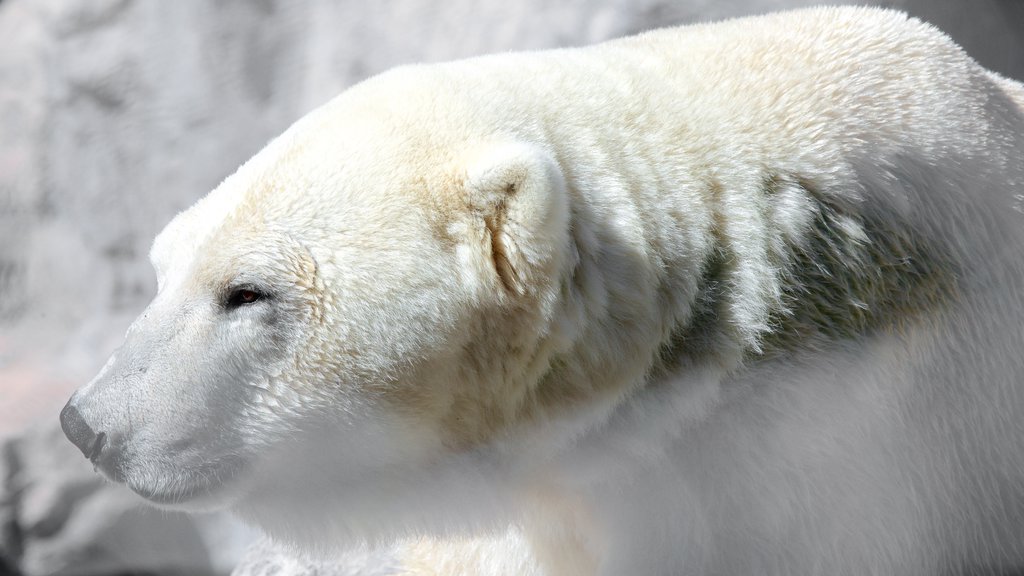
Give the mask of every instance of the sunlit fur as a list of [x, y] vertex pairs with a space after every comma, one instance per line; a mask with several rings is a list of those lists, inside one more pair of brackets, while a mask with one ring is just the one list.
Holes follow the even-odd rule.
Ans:
[[[660, 31], [586, 48], [491, 56], [445, 64], [401, 68], [366, 81], [301, 120], [165, 229], [152, 246], [160, 291], [103, 372], [75, 397], [83, 416], [124, 458], [97, 462], [102, 471], [166, 507], [231, 508], [284, 543], [329, 557], [356, 545], [387, 546], [414, 574], [901, 574], [950, 574], [1024, 566], [1024, 236], [1020, 200], [1024, 192], [1024, 87], [980, 68], [939, 31], [892, 11], [832, 7]], [[263, 298], [241, 307], [225, 304], [237, 288], [257, 289]]]

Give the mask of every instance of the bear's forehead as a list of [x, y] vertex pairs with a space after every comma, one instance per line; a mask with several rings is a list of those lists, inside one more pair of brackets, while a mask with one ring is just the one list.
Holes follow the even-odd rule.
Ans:
[[285, 154], [271, 158], [260, 171], [243, 169], [191, 208], [178, 215], [155, 239], [150, 256], [159, 277], [188, 275], [203, 269], [209, 277], [226, 274], [216, 267], [228, 269], [234, 263], [257, 263], [287, 257], [296, 243], [314, 250], [317, 245], [341, 246], [349, 254], [369, 254], [395, 250], [397, 246], [409, 249], [421, 243], [424, 231], [433, 234], [440, 209], [431, 196], [458, 185], [458, 178], [443, 177], [435, 162], [420, 173], [346, 167], [325, 170], [322, 150], [317, 161]]
[[[294, 239], [314, 245], [325, 236], [344, 236], [346, 246], [374, 249], [390, 242], [416, 241], [426, 228], [432, 231], [446, 228], [438, 219], [449, 219], [458, 215], [464, 172], [465, 153], [483, 138], [451, 94], [451, 87], [424, 73], [420, 82], [407, 82], [404, 90], [382, 99], [380, 87], [365, 90], [356, 87], [299, 120], [195, 205], [177, 216], [155, 240], [150, 255], [159, 276], [184, 271], [207, 250], [231, 251], [235, 242], [256, 242], [274, 228], [285, 229]], [[386, 83], [388, 74], [367, 83]]]

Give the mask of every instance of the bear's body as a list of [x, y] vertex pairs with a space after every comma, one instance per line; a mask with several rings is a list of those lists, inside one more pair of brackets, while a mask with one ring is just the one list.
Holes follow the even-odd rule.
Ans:
[[1024, 215], [1024, 88], [980, 68], [938, 31], [896, 13], [869, 9], [818, 9], [645, 34], [583, 49], [491, 56], [447, 64], [402, 68], [366, 81], [300, 121], [164, 231], [153, 245], [160, 292], [105, 370], [70, 402], [62, 418], [69, 435], [102, 470], [155, 502], [184, 507], [229, 506], [278, 538], [330, 553], [364, 541], [380, 546], [399, 538], [406, 567], [417, 573], [656, 574], [947, 574], [1024, 566]]

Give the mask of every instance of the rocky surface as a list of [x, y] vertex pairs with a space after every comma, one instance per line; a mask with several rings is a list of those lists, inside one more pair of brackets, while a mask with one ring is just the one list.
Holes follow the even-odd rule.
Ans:
[[[0, 576], [15, 562], [30, 574], [63, 574], [144, 569], [200, 570], [219, 561], [210, 555], [212, 537], [235, 532], [179, 517], [139, 510], [127, 494], [100, 483], [77, 453], [65, 454], [51, 424], [69, 393], [99, 369], [127, 326], [155, 291], [146, 256], [151, 239], [172, 216], [205, 193], [297, 117], [356, 81], [400, 63], [443, 60], [488, 52], [584, 44], [659, 26], [823, 3], [819, 0], [522, 0], [453, 0], [442, 3], [412, 0], [386, 2], [251, 0], [148, 2], [137, 0], [3, 0], [0, 4], [0, 308], [0, 439], [35, 426], [35, 431], [5, 445], [0, 463]], [[902, 8], [940, 25], [987, 67], [1024, 79], [1024, 4], [1018, 0], [893, 0], [884, 4]], [[275, 552], [261, 552], [268, 563]]]

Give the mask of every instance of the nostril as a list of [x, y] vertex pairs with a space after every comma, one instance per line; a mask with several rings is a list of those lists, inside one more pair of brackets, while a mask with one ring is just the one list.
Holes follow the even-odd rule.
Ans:
[[105, 434], [96, 435], [84, 419], [76, 407], [69, 402], [63, 409], [60, 415], [61, 427], [68, 439], [88, 458], [93, 459], [102, 448], [106, 438]]
[[90, 460], [94, 461], [99, 455], [105, 445], [107, 435], [101, 431], [96, 437], [91, 449], [90, 453], [86, 457]]

